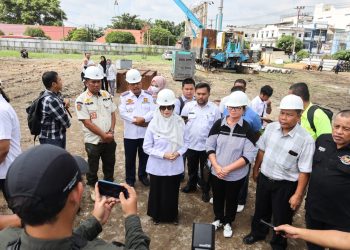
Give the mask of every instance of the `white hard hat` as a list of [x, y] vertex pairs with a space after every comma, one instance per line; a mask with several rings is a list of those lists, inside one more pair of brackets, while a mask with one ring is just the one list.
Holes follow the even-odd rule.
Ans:
[[173, 91], [169, 89], [164, 89], [160, 91], [157, 96], [156, 103], [161, 106], [167, 106], [174, 105], [176, 100], [176, 99], [175, 95]]
[[230, 94], [225, 103], [225, 106], [236, 107], [246, 106], [249, 105], [249, 99], [247, 95], [244, 92], [240, 91], [234, 91], [234, 92]]
[[100, 80], [104, 78], [104, 77], [103, 73], [101, 69], [95, 66], [89, 66], [85, 71], [84, 78], [86, 78], [96, 80]]
[[282, 98], [281, 102], [280, 103], [279, 109], [294, 110], [303, 110], [304, 108], [302, 99], [298, 96], [293, 94], [291, 94]]
[[126, 74], [126, 81], [130, 84], [138, 83], [141, 82], [142, 77], [141, 76], [140, 72], [138, 70], [134, 69], [130, 69]]

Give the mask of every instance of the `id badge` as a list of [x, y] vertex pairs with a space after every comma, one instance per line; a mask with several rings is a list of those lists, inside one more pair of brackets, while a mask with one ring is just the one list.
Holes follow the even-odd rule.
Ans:
[[189, 112], [188, 115], [188, 119], [195, 119], [196, 118], [196, 114], [193, 112]]

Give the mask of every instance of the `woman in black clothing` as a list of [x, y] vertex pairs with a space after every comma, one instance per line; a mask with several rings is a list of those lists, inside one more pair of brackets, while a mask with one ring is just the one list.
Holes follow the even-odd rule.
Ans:
[[104, 90], [108, 91], [108, 82], [106, 76], [106, 71], [107, 61], [105, 57], [106, 56], [101, 56], [101, 62], [100, 60], [99, 66], [103, 72], [104, 76], [104, 78], [102, 80], [102, 90]]

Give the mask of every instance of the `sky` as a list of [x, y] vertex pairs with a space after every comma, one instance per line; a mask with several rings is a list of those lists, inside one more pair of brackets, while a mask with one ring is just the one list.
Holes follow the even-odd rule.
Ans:
[[[112, 17], [126, 13], [139, 15], [139, 18], [146, 19], [160, 19], [172, 21], [178, 23], [186, 19], [185, 15], [173, 0], [61, 0], [61, 7], [67, 16], [68, 20], [64, 21], [66, 26], [84, 27], [86, 25], [94, 25], [97, 27], [105, 27], [110, 24]], [[296, 13], [295, 6], [306, 6], [304, 12], [308, 12], [312, 15], [314, 4], [321, 3], [334, 4], [337, 8], [344, 7], [350, 7], [349, 0], [326, 0], [323, 3], [318, 0], [227, 0], [223, 0], [223, 27], [230, 25], [239, 25], [277, 23], [282, 15], [291, 14]], [[213, 4], [208, 7], [208, 19], [214, 19], [213, 24], [215, 26], [215, 18], [218, 11], [220, 0], [212, 0]], [[182, 0], [189, 7], [193, 6], [201, 2], [200, 0]], [[210, 20], [208, 20], [208, 25], [210, 24]]]

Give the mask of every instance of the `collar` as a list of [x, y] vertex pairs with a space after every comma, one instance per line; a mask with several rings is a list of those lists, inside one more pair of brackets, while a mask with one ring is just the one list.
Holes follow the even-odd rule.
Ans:
[[[326, 134], [328, 135], [325, 140], [330, 143], [333, 144], [335, 148], [337, 147], [336, 143], [334, 141], [331, 132], [330, 134]], [[347, 145], [341, 148], [337, 149], [338, 150], [349, 150], [350, 152], [350, 143], [347, 144]]]
[[[227, 115], [226, 118], [225, 116], [223, 120], [222, 118], [221, 125], [221, 126], [226, 125], [224, 126], [230, 127], [227, 122]], [[237, 123], [236, 122], [235, 126], [238, 124], [241, 128], [243, 125], [243, 116], [241, 116], [241, 117]]]
[[197, 101], [195, 101], [195, 105], [193, 105], [203, 109], [204, 108], [209, 107], [209, 102], [210, 104], [209, 100], [204, 106], [200, 106]]
[[[295, 135], [300, 126], [298, 123], [297, 123], [294, 128], [287, 133], [287, 135], [288, 135], [293, 138]], [[278, 130], [279, 130], [282, 136], [287, 136], [283, 134], [282, 129], [280, 124], [279, 122], [276, 128]]]
[[182, 96], [181, 97], [184, 102], [187, 101], [194, 101], [195, 99], [194, 95], [193, 98], [191, 100], [187, 99], [182, 93]]
[[[86, 92], [87, 96], [91, 97], [94, 96], [96, 96], [87, 89]], [[101, 96], [101, 91], [99, 91], [97, 95], [98, 97]]]
[[61, 96], [62, 95], [61, 92], [57, 92], [57, 93], [51, 91], [47, 89], [45, 91], [50, 94], [53, 95], [57, 96]]
[[[129, 91], [131, 95], [131, 97], [136, 97], [136, 96], [130, 89]], [[144, 90], [142, 89], [140, 93], [139, 97], [144, 95]]]
[[21, 243], [21, 250], [22, 248], [29, 249], [72, 249], [72, 245], [73, 239], [72, 241], [73, 236], [71, 237], [61, 239], [53, 240], [45, 240], [32, 237], [26, 233], [24, 229], [23, 230], [20, 237]]

